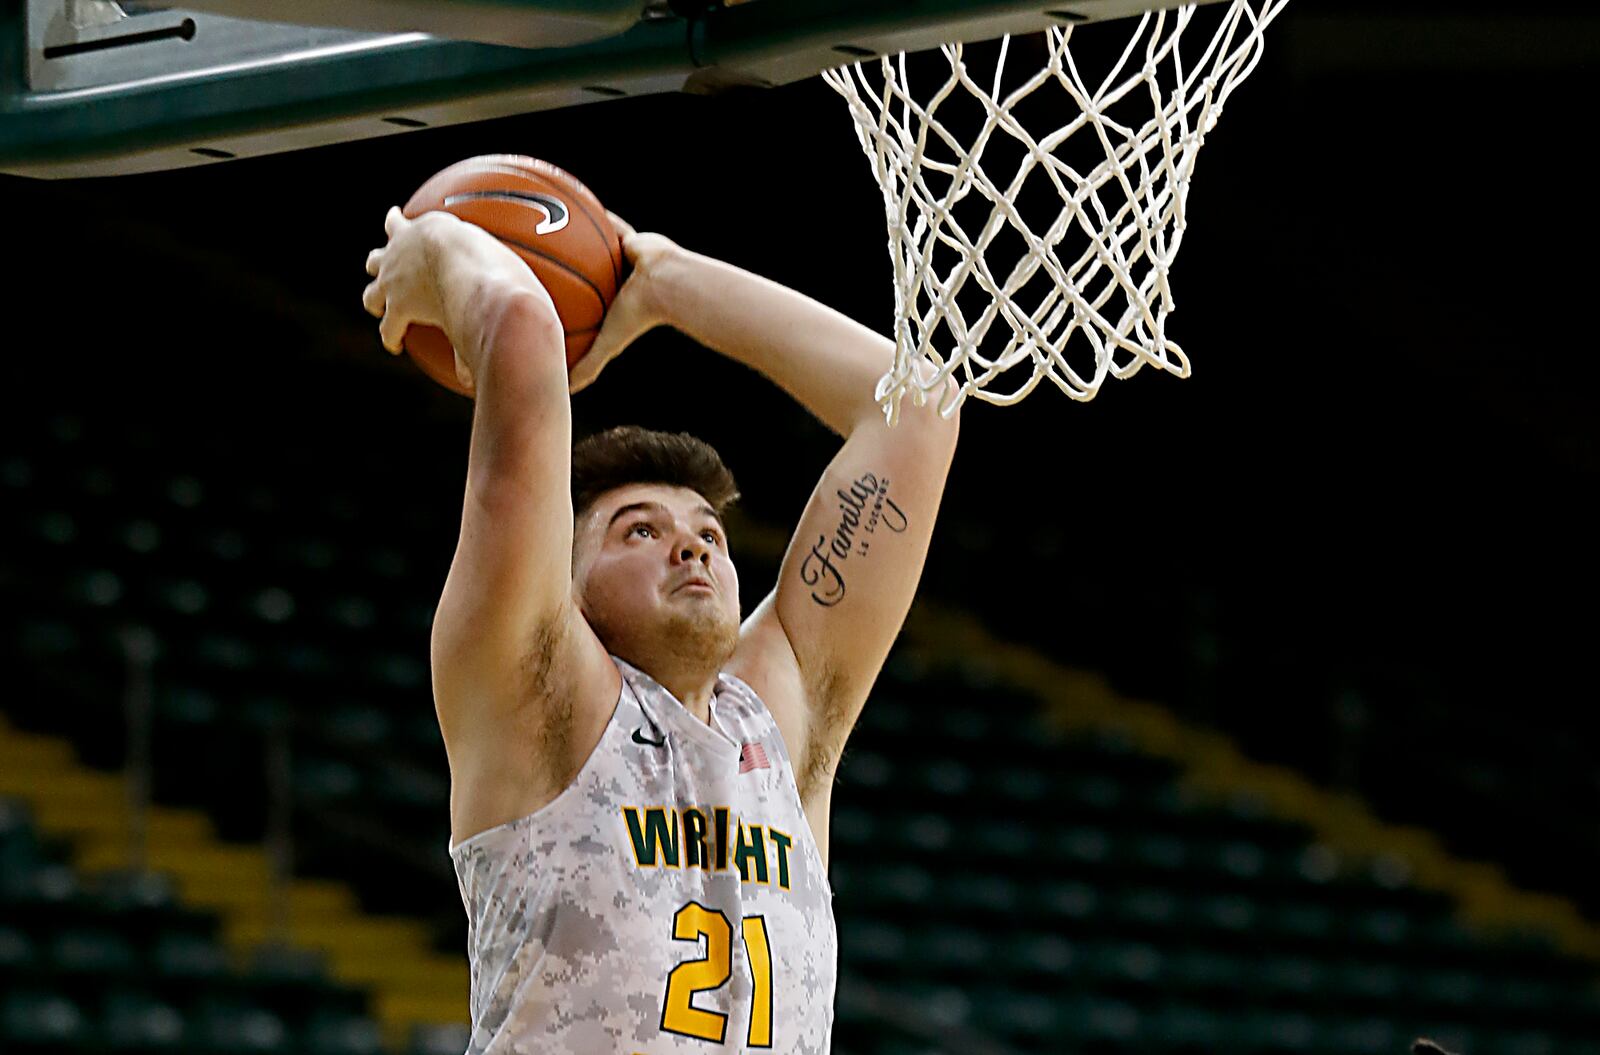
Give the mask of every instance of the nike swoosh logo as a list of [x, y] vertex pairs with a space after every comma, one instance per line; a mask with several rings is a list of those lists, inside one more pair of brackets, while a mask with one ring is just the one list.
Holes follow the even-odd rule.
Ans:
[[476, 200], [496, 200], [512, 202], [530, 207], [543, 214], [545, 218], [535, 226], [535, 233], [542, 235], [561, 231], [568, 225], [569, 213], [565, 204], [561, 199], [547, 194], [505, 189], [496, 189], [461, 193], [447, 196], [443, 203], [446, 208], [458, 202]]
[[635, 743], [656, 747], [663, 747], [666, 743], [666, 738], [663, 732], [660, 740], [655, 740], [647, 738], [642, 735], [643, 727], [633, 732], [632, 738]]

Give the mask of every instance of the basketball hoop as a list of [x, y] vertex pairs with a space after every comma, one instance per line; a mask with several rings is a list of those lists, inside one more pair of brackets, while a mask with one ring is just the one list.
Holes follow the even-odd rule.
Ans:
[[[1264, 30], [1288, 0], [1231, 0], [1200, 54], [1180, 55], [1180, 39], [1197, 19], [1197, 5], [1144, 13], [1108, 73], [1090, 82], [1072, 54], [1073, 25], [1045, 30], [1043, 67], [1011, 85], [1005, 65], [1017, 42], [1002, 38], [991, 75], [970, 69], [959, 42], [939, 49], [946, 62], [930, 77], [917, 70], [919, 94], [913, 95], [907, 54], [881, 58], [874, 75], [861, 63], [826, 71], [823, 77], [847, 99], [860, 142], [882, 187], [896, 287], [895, 362], [875, 392], [892, 424], [907, 393], [920, 405], [934, 394], [947, 417], [969, 396], [998, 404], [1015, 404], [1046, 378], [1075, 400], [1092, 400], [1107, 377], [1126, 378], [1148, 365], [1186, 378], [1190, 362], [1165, 327], [1174, 305], [1169, 276], [1186, 227], [1186, 197], [1198, 153], [1232, 91], [1260, 61]], [[1021, 212], [1018, 199], [1042, 196], [1049, 205]], [[1014, 175], [997, 175], [1008, 154], [1018, 155]], [[1042, 103], [1046, 134], [1025, 131], [1022, 116], [1040, 128]]]

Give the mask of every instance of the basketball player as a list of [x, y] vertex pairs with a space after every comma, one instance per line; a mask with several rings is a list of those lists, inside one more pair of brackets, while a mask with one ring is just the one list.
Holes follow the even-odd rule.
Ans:
[[[457, 349], [456, 373], [475, 397], [461, 534], [432, 628], [432, 681], [452, 777], [450, 850], [470, 924], [472, 1053], [827, 1052], [833, 1016], [837, 940], [826, 873], [831, 789], [841, 751], [912, 602], [957, 438], [957, 423], [908, 404], [892, 430], [872, 395], [893, 354], [891, 342], [792, 290], [619, 224], [631, 270], [589, 355], [567, 375], [562, 327], [547, 291], [513, 252], [478, 228], [438, 211], [410, 220], [390, 211], [387, 246], [371, 254], [364, 306], [379, 317], [383, 345], [398, 354], [408, 324], [440, 325]], [[619, 428], [572, 446], [569, 398], [644, 331], [666, 324], [768, 377], [845, 439], [805, 508], [773, 591], [741, 624], [737, 577], [721, 515], [737, 489], [715, 450], [690, 437]], [[718, 402], [686, 361], [677, 384], [659, 394], [688, 413], [717, 414]]]

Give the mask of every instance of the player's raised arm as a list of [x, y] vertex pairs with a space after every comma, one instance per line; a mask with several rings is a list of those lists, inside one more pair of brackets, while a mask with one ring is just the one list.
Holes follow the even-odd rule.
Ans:
[[474, 779], [460, 767], [492, 756], [483, 748], [509, 736], [511, 716], [547, 704], [552, 684], [574, 677], [607, 678], [605, 656], [570, 602], [573, 516], [569, 487], [571, 426], [562, 325], [547, 292], [519, 257], [486, 232], [443, 213], [428, 213], [411, 222], [394, 209], [387, 220], [389, 245], [373, 253], [367, 268], [375, 277], [363, 300], [370, 313], [383, 316], [379, 331], [386, 349], [398, 354], [408, 325], [435, 325], [443, 329], [456, 350], [458, 378], [474, 393], [475, 401], [460, 537], [432, 629], [434, 692], [455, 778]]
[[793, 756], [809, 813], [825, 794], [840, 750], [902, 624], [916, 590], [957, 437], [957, 421], [940, 418], [934, 408], [906, 405], [892, 430], [873, 396], [875, 383], [892, 362], [892, 342], [800, 293], [735, 267], [672, 246], [652, 264], [650, 288], [656, 315], [705, 345], [760, 371], [846, 439], [818, 484], [791, 542], [776, 590], [745, 622], [740, 648], [728, 669], [753, 684], [772, 710]]

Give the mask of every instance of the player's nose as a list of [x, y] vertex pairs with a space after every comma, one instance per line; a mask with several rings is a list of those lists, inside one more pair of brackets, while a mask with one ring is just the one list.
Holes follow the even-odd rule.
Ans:
[[704, 564], [709, 563], [710, 547], [703, 539], [692, 533], [686, 533], [677, 543], [675, 547], [675, 557], [678, 562], [688, 562], [697, 561]]

